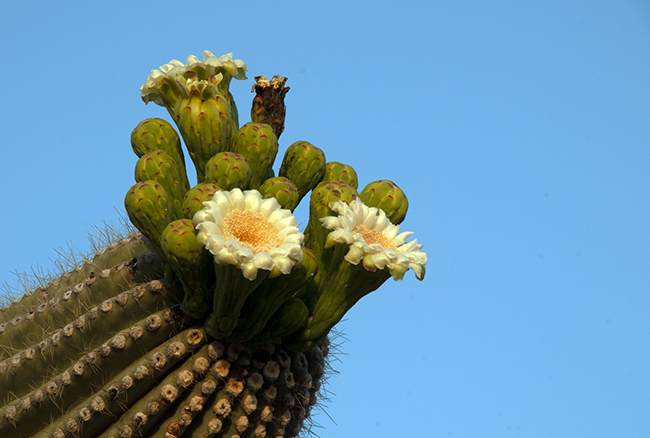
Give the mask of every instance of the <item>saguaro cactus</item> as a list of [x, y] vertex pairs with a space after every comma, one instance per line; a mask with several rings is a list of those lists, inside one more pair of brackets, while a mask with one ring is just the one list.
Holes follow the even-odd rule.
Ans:
[[[167, 107], [196, 167], [199, 183], [190, 188], [178, 136], [170, 124], [157, 118], [140, 122], [131, 134], [135, 169], [135, 185], [126, 191], [125, 209], [137, 231], [114, 241], [83, 264], [14, 300], [0, 311], [0, 437], [10, 437], [209, 437], [296, 437], [308, 422], [328, 365], [329, 331], [355, 303], [391, 277], [399, 281], [409, 269], [421, 280], [428, 260], [420, 245], [396, 224], [403, 220], [408, 206], [405, 194], [390, 180], [375, 181], [358, 194], [357, 172], [349, 165], [325, 161], [325, 152], [302, 140], [287, 148], [277, 178], [272, 169], [285, 119], [286, 78], [275, 77], [268, 83], [258, 77], [251, 122], [240, 128], [235, 103], [229, 88], [231, 79], [245, 79], [246, 63], [227, 54], [219, 58], [205, 51], [203, 62], [190, 55], [185, 64], [174, 60], [151, 73], [141, 89], [143, 100]], [[292, 210], [310, 192], [310, 217], [304, 233], [299, 230]]]

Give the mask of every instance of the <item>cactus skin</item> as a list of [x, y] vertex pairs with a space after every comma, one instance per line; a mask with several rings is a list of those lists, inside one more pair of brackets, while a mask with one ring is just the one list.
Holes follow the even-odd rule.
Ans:
[[[312, 251], [307, 248], [303, 248], [303, 261], [301, 265], [294, 267], [289, 275], [281, 275], [267, 281], [253, 291], [249, 299], [245, 303], [241, 313], [246, 316], [240, 319], [233, 337], [236, 341], [246, 342], [263, 330], [269, 320], [284, 304], [292, 296], [301, 291], [314, 277], [318, 268], [318, 263]], [[301, 327], [299, 325], [294, 331]], [[283, 336], [279, 334], [274, 337]]]
[[280, 168], [279, 175], [287, 178], [295, 184], [299, 192], [299, 201], [322, 180], [325, 170], [326, 161], [324, 152], [320, 149], [305, 141], [298, 141], [289, 146], [286, 151]]
[[184, 290], [183, 309], [187, 314], [195, 318], [199, 318], [205, 315], [212, 308], [212, 291], [206, 288], [206, 285], [212, 284], [211, 276], [212, 270], [211, 257], [208, 251], [198, 245], [196, 239], [197, 233], [189, 219], [181, 219], [172, 222], [164, 229], [160, 240], [162, 249], [168, 263], [181, 281]]
[[248, 185], [248, 189], [258, 189], [267, 178], [271, 169], [278, 151], [278, 142], [277, 137], [272, 128], [266, 124], [249, 122], [241, 127], [236, 134], [231, 150], [247, 159], [251, 172], [251, 178]]
[[304, 327], [308, 319], [310, 312], [308, 308], [303, 301], [296, 297], [291, 297], [285, 301], [277, 312], [273, 314], [262, 331], [256, 336], [251, 339], [249, 344], [255, 346], [264, 346], [293, 333]]
[[257, 84], [253, 85], [252, 92], [256, 92], [251, 111], [251, 120], [256, 123], [264, 123], [270, 125], [273, 129], [276, 136], [279, 139], [285, 127], [286, 108], [284, 99], [290, 88], [284, 86], [288, 78], [275, 75], [269, 82], [264, 75], [254, 77]]
[[379, 180], [370, 183], [359, 193], [359, 197], [367, 206], [376, 207], [384, 211], [392, 224], [400, 224], [405, 219], [408, 208], [408, 200], [405, 194], [394, 182], [387, 180]]
[[140, 233], [130, 235], [112, 243], [108, 247], [97, 252], [94, 257], [72, 271], [66, 273], [61, 277], [33, 291], [26, 292], [24, 296], [16, 298], [10, 307], [0, 307], [0, 332], [2, 332], [6, 322], [29, 312], [31, 308], [37, 307], [44, 301], [55, 298], [95, 273], [102, 272], [115, 266], [124, 260], [130, 260], [142, 253], [149, 251]]
[[[293, 334], [291, 338], [286, 343], [290, 348], [296, 351], [305, 351], [319, 344], [331, 329], [340, 321], [347, 311], [355, 305], [361, 298], [380, 287], [390, 276], [389, 270], [383, 270], [372, 272], [365, 269], [362, 264], [352, 265], [344, 260], [340, 269], [336, 270], [332, 276], [321, 275], [315, 278], [314, 283], [319, 286], [317, 303], [311, 312], [303, 329]], [[340, 285], [345, 285], [344, 290]]]
[[214, 294], [213, 310], [206, 322], [206, 329], [209, 334], [217, 339], [222, 339], [231, 335], [237, 324], [245, 301], [250, 295], [268, 276], [270, 271], [264, 270], [260, 270], [256, 278], [252, 281], [245, 278], [241, 275], [239, 268], [234, 265], [221, 265], [215, 264], [216, 282]]
[[162, 254], [160, 243], [160, 237], [165, 227], [172, 221], [177, 219], [174, 212], [174, 208], [169, 195], [162, 185], [152, 180], [149, 180], [136, 183], [127, 193], [125, 200], [125, 207], [130, 220], [148, 239], [158, 254]]
[[221, 152], [212, 157], [206, 164], [206, 182], [210, 182], [216, 184], [222, 190], [228, 191], [237, 188], [243, 189], [248, 186], [251, 176], [251, 170], [246, 158], [238, 154], [231, 152]]
[[358, 180], [356, 172], [352, 166], [346, 165], [339, 162], [327, 162], [325, 172], [323, 176], [322, 181], [341, 181], [349, 185], [355, 189], [359, 188], [358, 187]]
[[136, 182], [140, 182], [150, 180], [155, 181], [162, 185], [170, 197], [170, 201], [174, 209], [174, 213], [176, 217], [182, 217], [182, 204], [185, 194], [189, 189], [189, 183], [184, 168], [179, 167], [176, 161], [168, 154], [164, 151], [152, 151], [142, 156], [136, 164], [135, 173], [135, 178]]
[[182, 206], [183, 213], [185, 219], [192, 219], [196, 213], [204, 207], [203, 202], [209, 201], [214, 195], [216, 191], [220, 190], [219, 186], [213, 183], [200, 183], [188, 191], [185, 195]]
[[237, 128], [231, 114], [231, 106], [227, 99], [222, 96], [217, 95], [213, 98], [205, 99], [201, 96], [201, 92], [197, 90], [190, 92], [189, 98], [181, 100], [174, 112], [177, 116], [176, 121], [196, 169], [198, 182], [205, 181], [205, 170], [206, 164], [211, 157], [220, 152], [227, 151], [236, 132]]
[[[160, 259], [143, 244], [142, 236], [138, 234], [112, 244], [83, 265], [26, 295], [1, 311], [0, 315], [18, 314], [0, 326], [0, 344], [14, 346], [13, 355], [0, 357], [0, 437], [11, 438], [25, 436], [52, 437], [141, 436], [207, 436], [218, 429], [216, 438], [230, 438], [246, 424], [246, 433], [297, 435], [315, 400], [311, 393], [320, 386], [324, 361], [313, 363], [307, 358], [327, 354], [326, 344], [318, 347], [319, 353], [295, 353], [278, 347], [256, 351], [228, 340], [212, 341], [205, 334], [202, 322], [186, 317], [177, 304], [182, 295], [166, 286]], [[222, 407], [228, 401], [231, 415], [215, 415], [215, 407]], [[33, 326], [25, 335], [15, 332], [26, 324]], [[43, 306], [40, 300], [29, 300], [40, 295], [50, 297]], [[121, 260], [107, 269], [106, 262]], [[17, 336], [24, 340], [16, 344]]]
[[180, 167], [185, 171], [185, 163], [179, 136], [170, 123], [161, 118], [149, 118], [139, 123], [131, 134], [131, 144], [134, 152], [139, 158], [145, 154], [154, 151], [164, 151], [169, 154]]
[[283, 209], [287, 209], [293, 211], [299, 202], [299, 193], [297, 187], [288, 178], [282, 177], [271, 177], [266, 180], [258, 190], [264, 198], [274, 197]]
[[310, 208], [309, 221], [304, 233], [305, 235], [305, 246], [311, 249], [319, 260], [323, 260], [322, 257], [324, 250], [326, 238], [329, 231], [321, 226], [320, 222], [320, 218], [336, 214], [329, 208], [329, 203], [342, 200], [348, 203], [357, 198], [358, 194], [356, 190], [344, 182], [340, 181], [322, 181], [313, 191], [310, 198]]

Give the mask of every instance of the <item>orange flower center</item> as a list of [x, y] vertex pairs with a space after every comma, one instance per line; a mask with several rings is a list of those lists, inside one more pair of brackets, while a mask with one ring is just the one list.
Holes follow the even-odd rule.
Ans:
[[236, 240], [243, 246], [247, 247], [252, 250], [254, 254], [261, 252], [267, 252], [271, 249], [281, 245], [281, 240], [278, 235], [278, 231], [274, 224], [267, 221], [260, 213], [249, 211], [234, 210], [224, 218], [222, 230], [223, 237], [227, 240]]
[[395, 244], [392, 240], [385, 237], [380, 231], [373, 229], [367, 229], [364, 225], [359, 225], [353, 230], [353, 234], [360, 233], [363, 237], [367, 244], [379, 243], [384, 249], [390, 248], [397, 251], [397, 248]]

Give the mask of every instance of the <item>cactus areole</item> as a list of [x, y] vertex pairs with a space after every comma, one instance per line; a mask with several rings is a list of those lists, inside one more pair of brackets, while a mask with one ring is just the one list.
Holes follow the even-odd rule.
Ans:
[[[115, 240], [81, 265], [30, 290], [0, 311], [0, 437], [216, 437], [292, 437], [309, 428], [311, 410], [319, 401], [319, 392], [328, 368], [329, 332], [355, 303], [390, 278], [401, 280], [409, 269], [422, 281], [428, 259], [416, 240], [406, 241], [414, 233], [399, 230], [408, 206], [406, 195], [390, 180], [371, 181], [359, 194], [356, 171], [349, 165], [326, 161], [324, 151], [301, 139], [287, 147], [276, 178], [273, 166], [285, 120], [286, 78], [258, 76], [251, 113], [254, 120], [240, 127], [237, 108], [229, 88], [232, 79], [246, 79], [247, 65], [229, 54], [218, 57], [206, 51], [202, 60], [188, 55], [186, 63], [174, 60], [151, 72], [141, 89], [142, 100], [166, 107], [177, 129], [163, 119], [145, 119], [131, 132], [131, 145], [139, 160], [135, 161], [135, 185], [126, 191], [125, 204], [129, 219], [138, 231]], [[301, 232], [292, 211], [309, 192], [309, 222]], [[188, 180], [181, 145], [182, 139], [195, 166], [198, 180], [193, 188]]]

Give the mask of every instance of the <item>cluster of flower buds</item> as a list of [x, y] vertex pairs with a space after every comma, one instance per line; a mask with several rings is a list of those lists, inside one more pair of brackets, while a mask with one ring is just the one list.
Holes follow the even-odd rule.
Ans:
[[[406, 196], [398, 186], [389, 180], [374, 181], [358, 192], [358, 177], [353, 167], [337, 162], [327, 162], [323, 150], [303, 140], [288, 146], [276, 177], [273, 166], [279, 147], [278, 139], [284, 128], [286, 78], [275, 77], [270, 81], [259, 75], [251, 113], [253, 121], [239, 127], [237, 108], [228, 87], [232, 79], [245, 79], [246, 64], [228, 54], [218, 58], [206, 50], [203, 61], [189, 55], [185, 64], [175, 60], [151, 72], [141, 89], [143, 101], [165, 106], [176, 124], [196, 169], [198, 184], [190, 188], [178, 134], [169, 123], [161, 119], [146, 119], [135, 128], [130, 139], [138, 158], [135, 173], [136, 184], [126, 194], [125, 205], [131, 221], [146, 236], [164, 264], [169, 285], [184, 291], [183, 309], [191, 318], [204, 319], [207, 332], [217, 339], [229, 338], [259, 349], [280, 341], [288, 348], [300, 353], [316, 345], [359, 299], [374, 290], [389, 278], [401, 280], [408, 269], [422, 280], [427, 259], [416, 240], [406, 241], [413, 233], [399, 231], [409, 205]], [[293, 210], [309, 192], [309, 221], [303, 232], [299, 230]]]

